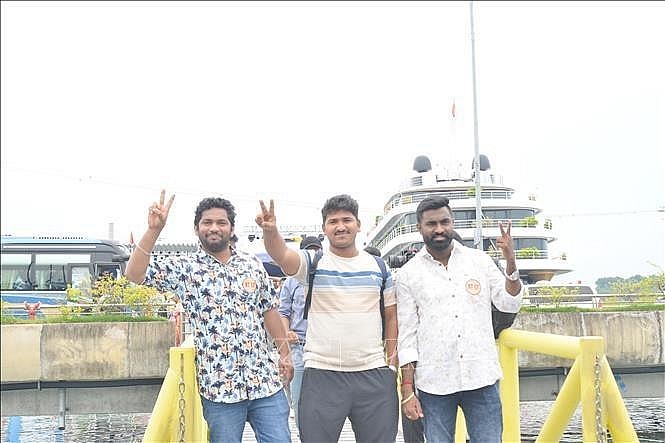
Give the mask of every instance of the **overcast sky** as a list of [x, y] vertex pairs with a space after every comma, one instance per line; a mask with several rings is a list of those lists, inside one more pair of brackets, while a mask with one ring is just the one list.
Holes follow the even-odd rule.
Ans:
[[[347, 192], [359, 200], [365, 231], [410, 170], [415, 155], [428, 154], [436, 164], [453, 156], [469, 166], [473, 155], [471, 56], [469, 2], [311, 2], [254, 3], [238, 2], [2, 2], [2, 142], [1, 230], [3, 234], [107, 236], [112, 222], [116, 239], [138, 238], [145, 231], [147, 208], [163, 187], [177, 196], [163, 237], [169, 241], [193, 241], [192, 221], [195, 204], [204, 196], [221, 195], [233, 200], [239, 211], [237, 226], [251, 225], [260, 199], [275, 198], [278, 222], [319, 225], [321, 203], [331, 195]], [[493, 171], [522, 191], [535, 192], [546, 213], [552, 216], [559, 239], [550, 246], [554, 254], [564, 252], [577, 270], [562, 279], [592, 282], [603, 276], [649, 275], [663, 268], [664, 256], [665, 152], [665, 2], [478, 2], [474, 3], [480, 152], [489, 156]], [[455, 100], [458, 121], [451, 122], [450, 107]]]

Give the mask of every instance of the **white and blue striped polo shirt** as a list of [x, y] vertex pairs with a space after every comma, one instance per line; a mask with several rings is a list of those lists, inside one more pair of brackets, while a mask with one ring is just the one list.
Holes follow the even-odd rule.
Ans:
[[[326, 249], [318, 264], [313, 286], [311, 305], [308, 314], [305, 351], [305, 367], [341, 371], [362, 371], [385, 366], [381, 319], [379, 304], [382, 273], [374, 257], [364, 251], [351, 258], [339, 257]], [[304, 285], [306, 290], [308, 274], [308, 265], [313, 259], [315, 251], [301, 251], [301, 261], [299, 271], [293, 276]], [[384, 291], [385, 307], [395, 305], [396, 301], [392, 275], [388, 276]], [[311, 260], [307, 260], [305, 254], [310, 254]]]

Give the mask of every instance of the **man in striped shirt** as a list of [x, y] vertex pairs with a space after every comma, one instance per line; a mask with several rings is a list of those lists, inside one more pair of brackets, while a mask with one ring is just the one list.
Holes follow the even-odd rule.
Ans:
[[[397, 433], [398, 403], [396, 388], [396, 350], [397, 328], [396, 303], [392, 276], [388, 276], [384, 290], [385, 312], [385, 342], [382, 338], [382, 324], [379, 299], [383, 275], [374, 257], [356, 248], [356, 236], [360, 229], [357, 201], [347, 195], [338, 195], [327, 200], [322, 210], [323, 230], [330, 245], [319, 261], [314, 279], [305, 350], [305, 369], [302, 383], [298, 421], [301, 441], [306, 442], [338, 441], [344, 423], [347, 418], [351, 421], [357, 441], [382, 443], [394, 441]], [[260, 201], [261, 211], [255, 220], [262, 229], [266, 250], [287, 275], [293, 276], [304, 285], [308, 285], [308, 272], [314, 256], [312, 251], [296, 251], [287, 247], [276, 226], [274, 203], [270, 202], [269, 209]]]

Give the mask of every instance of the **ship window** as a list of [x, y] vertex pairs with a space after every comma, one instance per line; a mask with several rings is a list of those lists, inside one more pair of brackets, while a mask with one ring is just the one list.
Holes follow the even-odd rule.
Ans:
[[471, 211], [472, 210], [460, 210], [458, 211], [453, 211], [453, 215], [454, 219], [459, 220], [475, 220], [475, 210]]
[[533, 210], [523, 209], [511, 209], [507, 211], [509, 215], [505, 218], [512, 219], [522, 219], [526, 217], [533, 216], [535, 215]]
[[487, 210], [486, 212], [485, 210], [486, 217], [494, 219], [505, 220], [512, 218], [509, 216], [510, 210]]
[[408, 213], [410, 214], [406, 214], [403, 218], [403, 223], [400, 223], [405, 225], [416, 224], [417, 222], [417, 218], [416, 213]]

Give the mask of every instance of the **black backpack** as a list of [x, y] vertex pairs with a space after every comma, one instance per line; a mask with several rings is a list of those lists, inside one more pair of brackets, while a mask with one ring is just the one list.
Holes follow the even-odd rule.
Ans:
[[[309, 266], [308, 279], [308, 287], [305, 302], [303, 319], [308, 319], [308, 312], [311, 305], [311, 298], [314, 279], [318, 264], [323, 254], [323, 250], [318, 250], [315, 255]], [[372, 255], [376, 261], [382, 273], [382, 282], [380, 290], [380, 298], [379, 302], [382, 326], [382, 339], [385, 340], [385, 316], [384, 291], [388, 275], [386, 264], [382, 258]], [[306, 252], [306, 256], [309, 262], [311, 256]]]
[[500, 333], [505, 329], [511, 327], [518, 313], [509, 313], [501, 311], [492, 303], [491, 308], [493, 330], [494, 332], [494, 338], [497, 339]]

